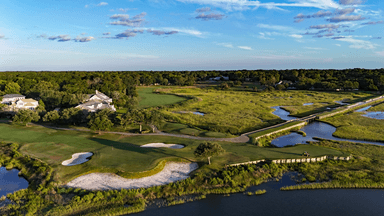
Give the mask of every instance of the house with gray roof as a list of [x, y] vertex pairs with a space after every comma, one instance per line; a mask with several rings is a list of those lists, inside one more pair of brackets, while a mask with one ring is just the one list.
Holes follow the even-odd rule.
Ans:
[[107, 108], [113, 111], [116, 111], [116, 109], [113, 104], [112, 106], [110, 103], [112, 103], [112, 99], [97, 90], [96, 90], [95, 94], [89, 94], [87, 99], [86, 102], [77, 106], [76, 107], [88, 112], [95, 112], [99, 110], [105, 109]]
[[19, 100], [25, 99], [25, 96], [24, 95], [16, 94], [7, 94], [5, 95], [4, 95], [2, 100], [1, 103], [3, 104], [12, 105], [10, 104], [14, 103]]
[[96, 89], [95, 94], [89, 94], [87, 95], [88, 97], [86, 101], [104, 101], [108, 103], [112, 103], [112, 99], [107, 96], [103, 93], [102, 93], [97, 90]]
[[77, 106], [76, 107], [88, 112], [95, 112], [99, 110], [105, 109], [107, 108], [113, 111], [117, 111], [116, 110], [114, 106], [115, 105], [110, 105], [110, 104], [104, 101], [98, 100], [92, 100], [85, 103], [81, 104]]

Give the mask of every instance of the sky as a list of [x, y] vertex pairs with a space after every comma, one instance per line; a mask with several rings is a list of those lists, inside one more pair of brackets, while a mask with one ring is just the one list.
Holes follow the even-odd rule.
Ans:
[[83, 70], [87, 71], [186, 70], [296, 69], [307, 68], [330, 69], [361, 68], [384, 68], [384, 1], [380, 0], [221, 0], [107, 0], [100, 1], [89, 0], [0, 0], [0, 71], [56, 71]]

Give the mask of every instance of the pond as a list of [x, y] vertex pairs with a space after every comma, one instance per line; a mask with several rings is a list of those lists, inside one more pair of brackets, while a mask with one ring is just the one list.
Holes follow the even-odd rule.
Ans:
[[304, 144], [308, 141], [317, 141], [312, 138], [317, 137], [327, 139], [341, 141], [346, 141], [364, 143], [380, 145], [384, 145], [384, 143], [379, 142], [367, 141], [355, 140], [338, 138], [333, 136], [332, 134], [336, 131], [335, 127], [329, 124], [321, 122], [314, 122], [307, 125], [300, 130], [306, 133], [306, 138], [301, 135], [297, 133], [291, 133], [287, 135], [279, 137], [275, 139], [270, 142], [274, 145], [278, 147], [282, 147], [290, 145], [301, 144], [299, 143]]
[[304, 103], [303, 106], [313, 105], [315, 103]]
[[335, 103], [342, 105], [347, 105], [350, 104], [342, 101], [341, 101], [335, 101]]
[[275, 106], [270, 108], [276, 109], [274, 110], [276, 111], [271, 112], [275, 115], [279, 116], [282, 120], [286, 120], [287, 121], [297, 119], [296, 117], [289, 116], [290, 112], [287, 111], [283, 109], [279, 106]]
[[192, 114], [204, 116], [206, 114], [201, 112], [196, 111], [191, 113], [194, 113]]
[[148, 206], [147, 210], [137, 215], [144, 216], [150, 216], [154, 215], [163, 216], [177, 216], [181, 215], [186, 216], [194, 216], [229, 215], [233, 216], [274, 215], [295, 216], [299, 215], [322, 216], [358, 215], [371, 216], [382, 215], [383, 207], [382, 201], [384, 196], [384, 190], [362, 189], [339, 189], [315, 190], [280, 191], [280, 187], [297, 184], [289, 177], [293, 174], [286, 173], [279, 182], [272, 181], [248, 188], [247, 191], [253, 192], [260, 189], [266, 189], [266, 194], [255, 196], [257, 195], [248, 196], [241, 193], [232, 194], [227, 197], [220, 195], [207, 195], [206, 199], [196, 201], [174, 206], [157, 208], [156, 206]]
[[356, 112], [364, 112], [363, 116], [367, 117], [382, 120], [380, 119], [384, 119], [384, 112], [379, 111], [373, 112], [367, 112], [368, 109], [372, 107], [373, 106], [369, 106], [356, 110]]
[[5, 167], [1, 167], [0, 170], [0, 197], [4, 195], [5, 196], [9, 193], [13, 193], [13, 192], [18, 190], [27, 188], [29, 184], [27, 180], [17, 174], [20, 172], [16, 169], [13, 169], [8, 171]]

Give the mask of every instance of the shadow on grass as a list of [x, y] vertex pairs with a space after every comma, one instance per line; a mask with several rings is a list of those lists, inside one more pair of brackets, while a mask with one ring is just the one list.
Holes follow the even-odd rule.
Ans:
[[124, 150], [137, 153], [144, 154], [155, 153], [162, 154], [166, 157], [176, 157], [184, 159], [192, 162], [191, 160], [182, 156], [175, 154], [173, 154], [162, 148], [143, 148], [139, 146], [141, 145], [130, 144], [130, 143], [114, 141], [105, 139], [95, 138], [91, 138], [89, 139], [95, 142], [96, 142], [105, 146], [109, 146], [120, 150]]

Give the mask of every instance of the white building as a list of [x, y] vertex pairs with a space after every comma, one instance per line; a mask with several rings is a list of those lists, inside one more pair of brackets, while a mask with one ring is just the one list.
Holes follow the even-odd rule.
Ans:
[[109, 104], [112, 103], [112, 99], [107, 96], [104, 94], [96, 90], [96, 92], [97, 93], [88, 95], [88, 99], [85, 101], [88, 101], [75, 107], [78, 108], [79, 108], [89, 112], [95, 112], [99, 110], [105, 109], [107, 108], [113, 111], [116, 111], [116, 108], [114, 106]]
[[96, 89], [96, 93], [94, 94], [90, 94], [88, 95], [88, 99], [85, 101], [104, 101], [108, 103], [112, 103], [112, 99], [97, 90]]
[[1, 103], [4, 104], [10, 105], [15, 102], [19, 100], [25, 99], [25, 96], [18, 94], [7, 94], [5, 95], [4, 95], [2, 100]]
[[31, 99], [23, 99], [16, 101], [17, 102], [12, 105], [12, 106], [17, 109], [27, 109], [34, 110], [39, 106], [38, 101]]

